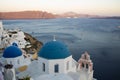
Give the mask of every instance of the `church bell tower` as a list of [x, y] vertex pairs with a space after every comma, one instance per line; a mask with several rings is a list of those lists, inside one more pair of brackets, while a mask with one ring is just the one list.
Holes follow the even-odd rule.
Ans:
[[86, 52], [83, 54], [82, 55], [78, 62], [78, 70], [80, 73], [80, 80], [93, 80], [93, 63], [90, 58], [90, 54], [89, 56], [88, 52]]

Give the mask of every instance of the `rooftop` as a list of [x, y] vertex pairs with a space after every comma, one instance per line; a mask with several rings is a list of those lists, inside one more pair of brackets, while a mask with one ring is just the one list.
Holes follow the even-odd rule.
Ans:
[[42, 57], [48, 59], [63, 59], [69, 57], [71, 55], [66, 45], [63, 43], [59, 41], [54, 40], [54, 41], [47, 42], [44, 46], [43, 44], [43, 46], [39, 52], [39, 57]]

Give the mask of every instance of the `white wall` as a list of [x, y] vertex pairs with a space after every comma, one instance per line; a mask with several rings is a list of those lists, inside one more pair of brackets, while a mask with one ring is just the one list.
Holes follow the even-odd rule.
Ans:
[[64, 59], [56, 59], [58, 60], [52, 59], [54, 60], [49, 60], [49, 73], [54, 73], [52, 74], [56, 73], [54, 71], [54, 67], [57, 63], [59, 66], [59, 73], [65, 73], [64, 69], [65, 65], [64, 63]]
[[[46, 74], [49, 73], [49, 69], [48, 71], [49, 65], [49, 61], [46, 59], [40, 57], [38, 58], [39, 62], [38, 60], [40, 67], [40, 71], [42, 74]], [[45, 63], [45, 73], [43, 70], [43, 63]]]
[[[56, 74], [54, 71], [54, 67], [57, 63], [59, 66], [59, 73], [67, 73], [71, 71], [74, 72], [76, 71], [76, 66], [72, 66], [75, 64], [73, 64], [73, 60], [72, 56], [70, 56], [65, 59], [51, 59], [47, 60], [47, 59], [39, 57], [39, 62], [41, 69], [40, 71], [44, 74], [51, 73], [52, 74]], [[45, 63], [45, 68], [46, 68], [44, 73], [43, 68], [43, 63]], [[67, 69], [66, 66], [67, 68], [67, 63], [69, 60], [69, 67], [68, 71]]]
[[3, 26], [1, 20], [0, 22], [0, 33], [3, 33], [1, 31], [3, 31]]
[[[65, 73], [67, 73], [71, 71], [74, 72], [76, 72], [76, 65], [73, 61], [73, 60], [72, 56], [69, 57], [64, 60], [64, 65], [65, 63], [64, 68]], [[69, 69], [67, 71], [66, 66], [67, 68], [67, 63], [69, 60]]]
[[3, 29], [2, 22], [0, 20], [0, 46], [1, 44], [1, 40]]
[[79, 80], [94, 80], [93, 75], [93, 71], [91, 72], [86, 71], [88, 70], [83, 70], [79, 72], [80, 76]]
[[[24, 33], [21, 31], [19, 31], [15, 34], [10, 34], [13, 36], [9, 37], [10, 32], [9, 31], [11, 31], [11, 30], [8, 31], [5, 31], [4, 30], [4, 35], [3, 33], [4, 38], [2, 42], [3, 46], [3, 48], [9, 46], [13, 43], [15, 43], [13, 42], [17, 43], [19, 48], [25, 48], [26, 43], [27, 45], [25, 38], [24, 40], [25, 36]], [[15, 30], [14, 29], [14, 31], [15, 31]], [[6, 42], [6, 40], [7, 40], [7, 41]]]
[[19, 48], [25, 48], [26, 42], [24, 39], [25, 37], [24, 33], [22, 31], [18, 31], [18, 33], [16, 34], [12, 34], [12, 37], [10, 42], [11, 42], [10, 46], [13, 42], [16, 42], [17, 43]]
[[[15, 58], [4, 58], [5, 62], [6, 65], [7, 63], [9, 64], [13, 63], [11, 64], [16, 68], [26, 65], [29, 65], [31, 62], [29, 58], [24, 58], [23, 55]], [[19, 59], [19, 64], [18, 62]]]

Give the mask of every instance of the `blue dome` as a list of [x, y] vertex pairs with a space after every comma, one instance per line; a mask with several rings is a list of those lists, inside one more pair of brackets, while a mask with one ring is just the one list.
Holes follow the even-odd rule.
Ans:
[[16, 46], [13, 45], [8, 47], [4, 50], [3, 55], [3, 57], [6, 58], [14, 58], [22, 55], [22, 51]]
[[70, 56], [71, 55], [68, 49], [66, 48], [68, 47], [61, 42], [55, 41], [51, 41], [47, 43], [40, 49], [42, 50], [40, 50], [38, 55], [40, 56], [38, 57], [42, 57], [48, 59], [63, 59]]
[[13, 44], [12, 42], [12, 45], [18, 47], [18, 44], [14, 42]]

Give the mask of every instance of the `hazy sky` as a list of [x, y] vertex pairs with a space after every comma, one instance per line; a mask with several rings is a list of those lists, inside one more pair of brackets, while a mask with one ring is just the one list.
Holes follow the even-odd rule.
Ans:
[[71, 11], [79, 13], [91, 14], [106, 15], [119, 15], [120, 17], [120, 0], [0, 0], [0, 12], [17, 11], [33, 10], [39, 10], [46, 11], [54, 13], [61, 13]]

